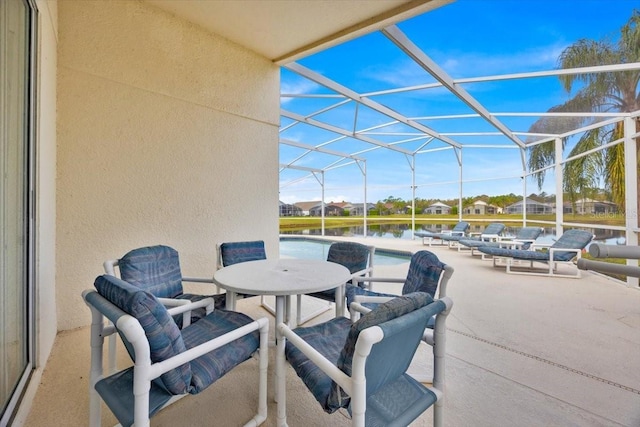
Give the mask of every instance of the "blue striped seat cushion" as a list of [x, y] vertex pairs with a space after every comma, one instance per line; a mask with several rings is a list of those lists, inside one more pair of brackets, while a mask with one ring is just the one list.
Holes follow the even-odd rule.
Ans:
[[[248, 359], [259, 347], [259, 334], [257, 330], [252, 333], [244, 336], [222, 347], [204, 355], [190, 362], [192, 374], [190, 393], [194, 394], [201, 391], [223, 376], [234, 367]], [[252, 322], [251, 318], [241, 313], [219, 309], [182, 330], [183, 339], [187, 350]]]

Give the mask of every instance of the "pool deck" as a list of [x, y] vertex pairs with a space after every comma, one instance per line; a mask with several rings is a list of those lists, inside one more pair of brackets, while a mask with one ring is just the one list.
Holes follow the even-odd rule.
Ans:
[[[423, 246], [421, 240], [330, 237], [331, 240], [348, 240], [400, 251], [429, 250], [456, 269], [447, 290], [455, 304], [448, 320], [446, 382], [446, 426], [481, 426], [640, 426], [640, 291], [594, 273], [584, 271], [580, 279], [509, 275], [489, 261], [440, 246]], [[27, 422], [27, 426], [86, 425], [88, 418], [87, 380], [89, 356], [88, 328], [59, 333]], [[249, 419], [255, 399], [256, 367], [253, 360], [240, 366], [200, 395], [182, 399], [153, 418], [151, 425], [230, 426], [241, 425]], [[325, 414], [290, 368], [287, 377], [289, 426], [347, 426], [349, 421], [341, 414]], [[375, 277], [405, 277], [409, 263], [403, 264], [374, 266]], [[259, 305], [258, 297], [239, 301], [238, 309], [256, 317], [269, 315]], [[411, 369], [416, 372], [430, 364], [429, 348], [420, 348]], [[269, 414], [264, 426], [274, 426], [276, 412], [269, 386]], [[411, 425], [428, 427], [432, 421], [430, 409]], [[102, 425], [115, 425], [114, 417], [105, 408]], [[330, 311], [308, 324], [325, 320], [332, 315]], [[375, 289], [392, 290], [379, 283]], [[274, 365], [272, 356], [269, 368], [271, 375]]]

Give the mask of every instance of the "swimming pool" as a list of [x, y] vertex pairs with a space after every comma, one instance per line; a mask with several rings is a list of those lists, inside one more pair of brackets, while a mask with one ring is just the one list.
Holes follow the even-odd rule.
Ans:
[[[281, 237], [279, 246], [280, 250], [280, 256], [284, 258], [315, 259], [326, 259], [329, 248], [333, 241], [328, 240], [301, 238]], [[402, 251], [376, 248], [373, 263], [375, 265], [396, 265], [409, 262], [412, 254], [407, 251]]]

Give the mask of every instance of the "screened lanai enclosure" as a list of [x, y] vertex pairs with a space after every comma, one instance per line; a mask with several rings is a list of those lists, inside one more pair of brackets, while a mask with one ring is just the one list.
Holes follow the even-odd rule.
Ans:
[[[351, 194], [357, 203], [375, 203], [389, 194], [411, 201], [412, 227], [415, 231], [415, 199], [458, 199], [459, 218], [463, 218], [462, 198], [485, 194], [515, 193], [527, 201], [527, 194], [541, 192], [555, 196], [555, 221], [532, 220], [522, 208], [522, 222], [549, 224], [560, 234], [565, 227], [594, 227], [591, 215], [582, 215], [580, 222], [565, 220], [566, 203], [579, 199], [588, 200], [598, 190], [617, 201], [617, 225], [599, 223], [597, 227], [622, 233], [628, 245], [638, 245], [638, 162], [636, 138], [640, 104], [637, 99], [640, 62], [624, 62], [616, 55], [608, 55], [609, 62], [593, 59], [570, 62], [568, 49], [555, 68], [540, 69], [540, 64], [519, 63], [517, 54], [506, 68], [510, 73], [479, 75], [474, 72], [490, 68], [469, 55], [436, 62], [430, 52], [446, 57], [446, 35], [424, 33], [430, 19], [437, 19], [443, 8], [294, 62], [282, 64], [280, 151], [280, 197], [291, 204], [296, 197], [328, 202], [338, 195]], [[628, 22], [620, 21], [618, 28], [626, 24], [635, 29], [637, 15]], [[635, 55], [624, 58], [640, 61], [640, 52], [635, 46]], [[598, 102], [583, 102], [588, 94], [598, 98]], [[614, 159], [624, 169], [611, 170]], [[619, 43], [637, 43], [623, 38]], [[366, 236], [367, 216], [363, 219]]]

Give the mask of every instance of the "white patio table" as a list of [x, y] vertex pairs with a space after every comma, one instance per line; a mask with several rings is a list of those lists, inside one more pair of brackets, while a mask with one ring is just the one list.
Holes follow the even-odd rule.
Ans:
[[[227, 308], [232, 309], [235, 299], [235, 294], [239, 293], [255, 295], [276, 295], [276, 326], [284, 321], [287, 297], [294, 295], [310, 293], [337, 288], [336, 300], [344, 298], [342, 285], [351, 279], [351, 274], [347, 268], [339, 264], [322, 260], [294, 259], [267, 259], [237, 263], [216, 271], [213, 278], [214, 282], [227, 291]], [[276, 351], [275, 384], [279, 384], [278, 377], [285, 374], [285, 341], [276, 330], [276, 337], [277, 347]], [[285, 390], [276, 389], [275, 397], [278, 403], [277, 426], [286, 426], [286, 399]]]

